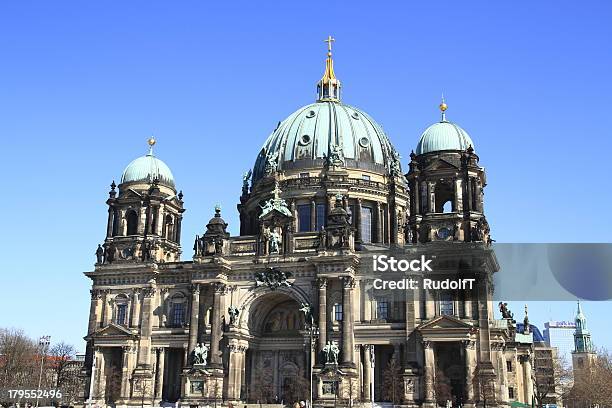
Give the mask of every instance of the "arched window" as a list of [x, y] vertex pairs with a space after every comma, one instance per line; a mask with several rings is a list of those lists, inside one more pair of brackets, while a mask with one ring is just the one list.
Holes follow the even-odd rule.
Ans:
[[435, 189], [435, 213], [446, 213], [450, 212], [455, 211], [455, 196], [454, 191], [450, 183], [441, 181], [436, 184]]
[[128, 299], [126, 295], [121, 294], [115, 297], [115, 324], [120, 325], [127, 326], [128, 322], [127, 316], [128, 306]]
[[377, 305], [376, 312], [377, 315], [376, 318], [382, 320], [389, 320], [390, 318], [390, 313], [389, 302], [387, 299], [383, 298], [379, 298], [376, 302]]
[[339, 322], [343, 320], [343, 307], [342, 303], [335, 303], [333, 308], [334, 310], [334, 320]]
[[174, 233], [175, 233], [174, 222], [172, 215], [168, 214], [165, 218], [165, 235], [166, 239], [173, 241], [177, 241], [176, 240]]
[[445, 292], [440, 294], [440, 301], [439, 305], [440, 309], [440, 315], [447, 315], [451, 316], [454, 315], [454, 304], [452, 294], [447, 292]]
[[126, 213], [127, 225], [127, 235], [135, 235], [137, 234], [138, 224], [138, 216], [135, 210], [128, 210], [127, 215]]
[[120, 217], [117, 209], [113, 209], [112, 216], [112, 227], [111, 236], [117, 236], [119, 232]]
[[183, 294], [178, 293], [173, 296], [171, 301], [170, 316], [170, 327], [182, 327], [185, 325], [186, 311], [186, 300]]

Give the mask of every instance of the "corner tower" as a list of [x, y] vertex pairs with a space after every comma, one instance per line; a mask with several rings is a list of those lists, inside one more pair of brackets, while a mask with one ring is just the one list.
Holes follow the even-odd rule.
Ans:
[[118, 187], [113, 180], [107, 201], [108, 209], [107, 231], [103, 249], [98, 251], [98, 264], [110, 264], [115, 262], [136, 261], [167, 262], [178, 261], [180, 257], [180, 239], [183, 208], [182, 192], [176, 193], [174, 178], [169, 167], [154, 155], [153, 148], [156, 142], [154, 138], [150, 138], [148, 142], [149, 150], [147, 154], [132, 161], [124, 170]]
[[490, 230], [484, 214], [483, 192], [486, 185], [485, 169], [479, 166], [479, 158], [474, 149], [473, 143], [467, 132], [458, 125], [447, 120], [446, 113], [448, 107], [443, 98], [440, 105], [441, 117], [440, 121], [428, 127], [421, 136], [415, 151], [411, 152], [410, 157], [409, 171], [406, 176], [410, 187], [410, 214], [407, 240], [414, 243], [424, 243], [434, 241], [453, 241], [490, 243]]

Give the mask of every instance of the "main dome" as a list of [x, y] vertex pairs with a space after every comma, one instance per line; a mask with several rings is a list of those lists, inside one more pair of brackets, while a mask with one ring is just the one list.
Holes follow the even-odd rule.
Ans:
[[279, 124], [265, 142], [255, 163], [253, 174], [253, 182], [264, 176], [267, 158], [274, 157], [277, 164], [277, 170], [322, 167], [334, 148], [339, 148], [343, 156], [346, 168], [356, 168], [384, 173], [389, 172], [391, 164], [398, 156], [382, 128], [366, 113], [355, 107], [331, 100], [320, 100], [297, 110]]
[[124, 170], [121, 179], [121, 183], [151, 183], [157, 179], [160, 184], [174, 189], [175, 187], [174, 177], [169, 167], [161, 160], [154, 156], [152, 147], [155, 143], [154, 139], [150, 139], [149, 143], [151, 147], [149, 153], [132, 161]]

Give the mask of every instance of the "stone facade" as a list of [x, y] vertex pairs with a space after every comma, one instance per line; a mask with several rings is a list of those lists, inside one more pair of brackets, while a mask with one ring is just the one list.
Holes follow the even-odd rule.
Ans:
[[[517, 331], [512, 318], [494, 320], [491, 277], [499, 268], [491, 245], [490, 230], [484, 214], [483, 191], [487, 179], [473, 148], [410, 154], [409, 173], [402, 173], [398, 155], [383, 139], [381, 160], [362, 138], [358, 141], [363, 151], [348, 160], [331, 141], [324, 160], [318, 158], [281, 164], [278, 152], [265, 151], [257, 178], [250, 183], [251, 171], [245, 175], [239, 206], [241, 236], [230, 237], [218, 208], [201, 236], [195, 237], [192, 260], [180, 261], [183, 197], [170, 182], [150, 177], [110, 186], [108, 229], [94, 270], [85, 274], [92, 282], [84, 397], [91, 402], [138, 406], [180, 401], [181, 405], [201, 405], [212, 401], [237, 403], [312, 400], [314, 405], [323, 406], [387, 400], [406, 407], [432, 407], [443, 397], [463, 406], [509, 406], [511, 401], [530, 402], [534, 391], [530, 371], [534, 337]], [[391, 251], [407, 258], [432, 257], [436, 275], [477, 278], [477, 286], [468, 291], [399, 291], [375, 289], [370, 267], [372, 255]], [[321, 95], [339, 94], [340, 81], [325, 82], [325, 75], [319, 85]], [[337, 99], [318, 102], [343, 107]], [[301, 135], [301, 146], [311, 142]], [[350, 120], [365, 120], [354, 114]]]

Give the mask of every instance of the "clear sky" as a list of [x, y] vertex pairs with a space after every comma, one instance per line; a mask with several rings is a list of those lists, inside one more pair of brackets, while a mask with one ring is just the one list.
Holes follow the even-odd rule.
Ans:
[[[608, 1], [492, 1], [352, 2], [314, 1], [306, 2], [275, 1], [215, 2], [191, 1], [2, 2], [0, 8], [0, 170], [3, 192], [0, 243], [0, 326], [22, 327], [33, 336], [48, 334], [84, 348], [81, 338], [86, 333], [90, 282], [81, 273], [93, 269], [95, 247], [104, 239], [109, 185], [132, 159], [146, 153], [146, 139], [153, 133], [158, 140], [155, 153], [172, 168], [179, 188], [185, 193], [186, 212], [183, 229], [184, 258], [189, 259], [194, 235], [201, 232], [219, 202], [233, 234], [238, 234], [237, 204], [240, 193], [242, 173], [251, 167], [264, 140], [280, 120], [315, 98], [315, 84], [323, 72], [327, 34], [337, 38], [334, 51], [336, 73], [343, 82], [343, 100], [364, 109], [380, 122], [403, 157], [403, 165], [423, 129], [439, 118], [437, 107], [442, 92], [448, 100], [448, 119], [457, 122], [471, 134], [488, 176], [485, 209], [497, 242], [610, 242], [612, 189], [610, 180], [612, 61], [612, 3]], [[584, 305], [596, 344], [612, 348], [609, 323], [612, 302], [589, 302]], [[542, 327], [545, 320], [572, 320], [575, 302], [532, 304], [530, 320]], [[516, 316], [522, 320], [522, 305], [513, 305]]]

